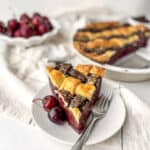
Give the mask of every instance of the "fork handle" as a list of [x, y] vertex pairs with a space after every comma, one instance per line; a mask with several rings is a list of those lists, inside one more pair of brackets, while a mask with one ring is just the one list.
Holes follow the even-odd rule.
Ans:
[[94, 126], [97, 120], [97, 118], [93, 117], [91, 123], [90, 122], [87, 128], [86, 128], [78, 139], [76, 143], [72, 146], [71, 150], [82, 150], [83, 145], [85, 144], [88, 139], [88, 137], [89, 137]]

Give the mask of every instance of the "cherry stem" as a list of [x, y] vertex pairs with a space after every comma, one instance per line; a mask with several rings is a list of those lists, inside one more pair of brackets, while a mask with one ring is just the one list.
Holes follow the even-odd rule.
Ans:
[[[35, 98], [37, 99], [33, 99], [32, 102], [36, 104], [40, 107], [43, 108], [42, 103], [43, 99], [39, 98]], [[39, 102], [41, 103], [38, 103]]]
[[39, 98], [35, 98], [37, 99], [33, 99], [32, 102], [34, 103], [38, 101], [43, 101], [43, 99]]

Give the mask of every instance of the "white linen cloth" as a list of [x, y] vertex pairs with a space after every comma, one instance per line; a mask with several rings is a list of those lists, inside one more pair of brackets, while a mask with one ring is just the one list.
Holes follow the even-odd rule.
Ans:
[[47, 79], [45, 75], [44, 68], [43, 66], [48, 63], [48, 58], [52, 61], [60, 61], [65, 60], [67, 56], [68, 58], [68, 53], [67, 53], [62, 45], [55, 45], [47, 44], [47, 45], [30, 48], [28, 50], [24, 50], [19, 52], [16, 48], [12, 48], [6, 47], [5, 43], [1, 42], [0, 61], [1, 74], [0, 91], [0, 112], [5, 114], [7, 115], [11, 115], [24, 120], [25, 121], [30, 121], [31, 117], [30, 110], [32, 102], [32, 100], [35, 94], [40, 88], [46, 84]]
[[[21, 120], [31, 125], [32, 120], [31, 109], [32, 100], [39, 89], [47, 83], [47, 79], [44, 72], [43, 66], [49, 62], [58, 61], [62, 61], [72, 57], [72, 54], [68, 53], [63, 46], [58, 44], [57, 42], [53, 44], [50, 43], [45, 45], [40, 45], [42, 46], [28, 48], [27, 50], [19, 52], [17, 48], [7, 47], [5, 43], [1, 41], [0, 46], [0, 112], [1, 114]], [[120, 149], [121, 139], [125, 142], [122, 144], [123, 150], [130, 150], [134, 149], [139, 150], [150, 150], [150, 145], [149, 141], [150, 137], [150, 132], [149, 127], [150, 121], [150, 108], [145, 104], [141, 101], [134, 100], [134, 96], [132, 101], [128, 101], [128, 99], [124, 94], [125, 99], [125, 103], [127, 107], [127, 119], [124, 127], [121, 132], [120, 132], [110, 139], [102, 144], [98, 144], [85, 148], [88, 150], [97, 150], [103, 147], [103, 146], [110, 150], [115, 149]], [[75, 27], [73, 24], [75, 21], [75, 25], [78, 23], [79, 19], [84, 22], [81, 16], [77, 15], [73, 16], [69, 15], [71, 16], [59, 18], [64, 30], [62, 33], [68, 33], [64, 36], [69, 38], [68, 34], [73, 33]], [[73, 58], [75, 59], [71, 59], [70, 62], [77, 63], [84, 62], [76, 57]], [[122, 136], [122, 138], [119, 137]]]

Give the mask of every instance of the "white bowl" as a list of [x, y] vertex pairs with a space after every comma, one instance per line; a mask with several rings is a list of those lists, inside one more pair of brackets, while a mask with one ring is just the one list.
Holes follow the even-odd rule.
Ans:
[[22, 37], [13, 38], [3, 34], [0, 34], [0, 40], [4, 40], [8, 45], [17, 46], [24, 46], [26, 47], [38, 45], [44, 42], [53, 38], [58, 32], [60, 28], [60, 27], [56, 20], [52, 19], [50, 19], [51, 22], [53, 26], [53, 30], [50, 31], [46, 33], [41, 36], [34, 36], [27, 39]]

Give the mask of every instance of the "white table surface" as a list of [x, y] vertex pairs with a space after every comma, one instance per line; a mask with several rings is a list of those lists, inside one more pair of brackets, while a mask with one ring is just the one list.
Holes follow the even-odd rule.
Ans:
[[130, 83], [126, 82], [124, 82], [116, 81], [123, 85], [127, 88], [129, 89], [142, 100], [148, 104], [150, 104], [150, 80], [146, 80], [148, 81], [134, 82], [128, 82]]
[[6, 118], [0, 117], [0, 150], [61, 150], [59, 149], [66, 150], [70, 148], [66, 145], [58, 143], [55, 142], [57, 141], [53, 141], [46, 137], [45, 135], [41, 134], [43, 132], [40, 132], [38, 128], [34, 128], [29, 126], [27, 126], [19, 122]]
[[[42, 133], [39, 128], [28, 126], [20, 122], [0, 116], [0, 150], [70, 150], [71, 148], [71, 146], [63, 144], [51, 139], [45, 135], [43, 131]], [[108, 147], [102, 145], [96, 148], [95, 146], [86, 147], [86, 150], [108, 150]], [[122, 150], [120, 149], [121, 147], [119, 146], [115, 147], [113, 146], [112, 148], [110, 144], [109, 146], [109, 150], [111, 148], [111, 150]]]

